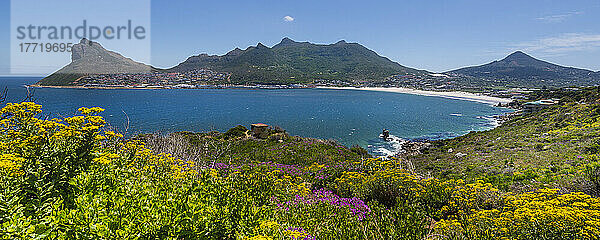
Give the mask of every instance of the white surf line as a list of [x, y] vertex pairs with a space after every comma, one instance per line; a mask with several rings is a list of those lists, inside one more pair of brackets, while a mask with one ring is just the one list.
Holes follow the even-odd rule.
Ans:
[[512, 102], [512, 99], [495, 97], [472, 93], [462, 92], [457, 91], [445, 92], [429, 91], [419, 90], [407, 88], [395, 88], [373, 87], [358, 88], [350, 87], [318, 87], [316, 88], [327, 89], [350, 90], [357, 90], [374, 91], [385, 92], [400, 93], [417, 95], [426, 96], [432, 96], [446, 98], [450, 99], [463, 100], [483, 103], [495, 105], [499, 103], [506, 104]]

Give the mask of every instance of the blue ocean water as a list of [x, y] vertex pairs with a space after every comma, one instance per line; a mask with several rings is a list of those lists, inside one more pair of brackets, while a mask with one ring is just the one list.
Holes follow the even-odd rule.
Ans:
[[[503, 108], [496, 108], [486, 104], [434, 97], [392, 93], [350, 90], [303, 89], [259, 90], [231, 89], [182, 89], [164, 90], [126, 89], [120, 90], [35, 88], [34, 101], [43, 105], [43, 111], [53, 116], [73, 116], [78, 108], [84, 106], [88, 107], [99, 106], [106, 109], [102, 115], [112, 127], [123, 129], [129, 117], [129, 134], [153, 132], [194, 131], [224, 131], [239, 124], [249, 127], [251, 123], [263, 123], [280, 126], [293, 135], [330, 139], [334, 139], [347, 146], [357, 144], [367, 148], [373, 153], [381, 153], [396, 150], [394, 144], [384, 142], [378, 137], [384, 127], [388, 129], [392, 135], [404, 139], [440, 139], [458, 136], [473, 131], [493, 128], [495, 123], [488, 117], [511, 111]], [[26, 90], [25, 85], [37, 82], [41, 78], [35, 77], [0, 77], [0, 88], [8, 87], [8, 95], [7, 102], [17, 102], [23, 100]]]

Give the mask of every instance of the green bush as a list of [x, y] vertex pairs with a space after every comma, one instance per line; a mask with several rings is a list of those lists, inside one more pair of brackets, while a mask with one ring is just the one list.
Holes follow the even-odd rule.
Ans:
[[223, 134], [224, 139], [230, 139], [242, 137], [246, 136], [248, 130], [245, 126], [239, 125], [238, 125], [235, 127], [230, 129]]

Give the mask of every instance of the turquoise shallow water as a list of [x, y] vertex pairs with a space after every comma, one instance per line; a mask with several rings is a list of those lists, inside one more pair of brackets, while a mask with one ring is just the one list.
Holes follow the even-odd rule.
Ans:
[[[330, 139], [334, 139], [347, 146], [356, 144], [369, 148], [370, 152], [395, 151], [393, 145], [381, 141], [378, 136], [383, 128], [389, 129], [392, 135], [405, 139], [439, 139], [457, 136], [472, 131], [488, 129], [494, 127], [494, 123], [488, 117], [510, 111], [480, 103], [434, 97], [379, 92], [347, 90], [305, 89], [260, 90], [225, 89], [119, 90], [79, 89], [58, 89], [44, 88], [35, 90], [34, 100], [43, 106], [44, 112], [56, 116], [71, 116], [82, 106], [100, 106], [107, 110], [101, 115], [114, 127], [122, 129], [126, 122], [126, 114], [130, 120], [129, 133], [188, 131], [224, 131], [239, 124], [249, 127], [251, 123], [261, 122], [282, 127], [293, 135]], [[26, 77], [0, 77], [0, 87], [9, 87], [8, 102], [21, 101], [25, 95], [25, 85], [35, 83], [40, 78]]]

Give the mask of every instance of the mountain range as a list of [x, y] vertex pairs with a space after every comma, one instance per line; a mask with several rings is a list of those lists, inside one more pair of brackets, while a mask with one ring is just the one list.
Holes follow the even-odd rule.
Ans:
[[[38, 85], [72, 85], [75, 80], [83, 76], [96, 74], [163, 72], [184, 72], [201, 69], [207, 69], [218, 72], [226, 72], [231, 74], [229, 81], [234, 84], [281, 84], [304, 83], [325, 83], [359, 85], [384, 83], [389, 85], [391, 76], [411, 75], [410, 81], [414, 81], [413, 86], [423, 80], [436, 75], [427, 71], [406, 67], [379, 55], [375, 52], [357, 43], [348, 43], [343, 40], [333, 44], [315, 44], [308, 42], [296, 42], [286, 37], [270, 48], [260, 43], [242, 50], [237, 47], [224, 55], [215, 55], [201, 54], [190, 57], [183, 62], [169, 69], [160, 69], [144, 64], [136, 62], [117, 53], [104, 49], [99, 43], [83, 39], [73, 46], [71, 63], [40, 81]], [[467, 67], [442, 73], [453, 79], [458, 85], [465, 83], [496, 87], [554, 87], [600, 85], [600, 72], [561, 66], [534, 58], [518, 50], [503, 59], [479, 66]]]
[[260, 43], [255, 46], [249, 47], [244, 50], [237, 48], [222, 56], [202, 54], [190, 57], [183, 62], [167, 71], [179, 72], [202, 68], [217, 71], [232, 73], [231, 81], [238, 83], [306, 83], [318, 80], [329, 81], [335, 80], [351, 82], [374, 82], [381, 81], [387, 77], [396, 74], [425, 74], [426, 72], [406, 67], [379, 55], [375, 52], [357, 43], [348, 43], [342, 40], [334, 44], [323, 45], [306, 42], [297, 42], [285, 37], [281, 42], [270, 48]]

